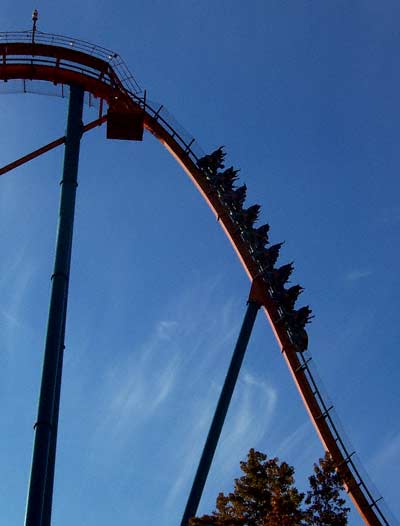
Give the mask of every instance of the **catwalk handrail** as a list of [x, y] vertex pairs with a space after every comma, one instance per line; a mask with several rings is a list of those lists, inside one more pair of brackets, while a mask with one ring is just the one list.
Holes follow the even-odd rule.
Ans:
[[129, 69], [125, 62], [119, 54], [102, 46], [95, 45], [83, 40], [74, 38], [69, 38], [61, 35], [42, 32], [37, 30], [34, 34], [30, 29], [24, 31], [4, 32], [0, 32], [0, 44], [5, 43], [10, 43], [43, 44], [51, 46], [60, 46], [69, 49], [74, 49], [107, 62], [117, 74], [125, 88], [136, 95], [142, 91], [140, 86], [133, 75], [131, 74]]

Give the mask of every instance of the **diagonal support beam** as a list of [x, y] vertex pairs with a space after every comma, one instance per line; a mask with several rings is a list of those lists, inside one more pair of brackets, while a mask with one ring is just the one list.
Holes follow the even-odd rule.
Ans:
[[[1, 168], [0, 169], [0, 176], [24, 164], [57, 147], [65, 143], [66, 138], [65, 136], [59, 138], [40, 148], [32, 152]], [[99, 118], [89, 123], [83, 127], [83, 132], [88, 131], [98, 126], [101, 126], [107, 119], [106, 115]]]
[[190, 518], [194, 517], [197, 511], [220, 436], [229, 406], [244, 357], [258, 311], [263, 302], [263, 295], [260, 290], [260, 284], [256, 279], [252, 285], [248, 301], [248, 305], [243, 322], [223, 386], [209, 431], [200, 460], [183, 516], [181, 522], [181, 526], [188, 526]]

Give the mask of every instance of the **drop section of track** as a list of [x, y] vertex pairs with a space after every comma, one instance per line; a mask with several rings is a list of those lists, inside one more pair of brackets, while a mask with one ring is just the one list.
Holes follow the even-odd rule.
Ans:
[[[237, 172], [233, 167], [225, 167], [225, 151], [221, 148], [205, 156], [193, 138], [176, 123], [163, 106], [149, 101], [119, 55], [107, 49], [83, 41], [36, 31], [0, 32], [0, 92], [41, 92], [43, 83], [35, 81], [46, 81], [51, 84], [53, 94], [64, 96], [66, 86], [79, 85], [83, 87], [88, 103], [99, 108], [99, 124], [107, 120], [107, 138], [142, 141], [144, 128], [153, 134], [168, 150], [186, 171], [217, 217], [252, 282], [257, 281], [262, 297], [261, 302], [295, 382], [324, 447], [329, 451], [345, 483], [346, 488], [367, 526], [389, 525], [380, 501], [369, 489], [353, 459], [353, 452], [346, 445], [338, 429], [332, 406], [326, 403], [311, 368], [308, 346], [308, 337], [305, 327], [311, 318], [311, 311], [307, 305], [295, 310], [295, 303], [303, 288], [298, 285], [285, 287], [293, 269], [293, 263], [276, 266], [281, 244], [270, 246], [268, 242], [269, 225], [255, 226], [261, 209], [258, 203], [245, 208], [246, 184], [238, 185]], [[63, 138], [59, 138], [51, 148], [63, 143]], [[29, 153], [20, 164], [34, 157]]]

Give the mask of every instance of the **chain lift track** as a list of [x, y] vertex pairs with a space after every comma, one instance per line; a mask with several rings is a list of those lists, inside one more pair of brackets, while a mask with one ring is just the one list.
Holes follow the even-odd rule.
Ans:
[[[366, 484], [353, 457], [354, 452], [349, 449], [340, 433], [332, 409], [323, 396], [310, 366], [311, 356], [299, 345], [291, 328], [285, 321], [284, 311], [276, 297], [271, 273], [265, 271], [247, 227], [237, 220], [236, 210], [219, 189], [208, 170], [201, 163], [204, 153], [199, 149], [195, 140], [177, 125], [162, 105], [150, 102], [119, 55], [104, 48], [82, 41], [36, 31], [20, 31], [0, 34], [0, 91], [38, 91], [34, 86], [40, 81], [51, 82], [56, 93], [64, 95], [64, 87], [71, 85], [79, 85], [84, 88], [90, 102], [98, 102], [100, 118], [85, 127], [89, 129], [107, 120], [107, 137], [138, 140], [142, 140], [143, 128], [153, 134], [167, 149], [187, 173], [214, 213], [236, 252], [252, 283], [257, 282], [262, 298], [262, 305], [296, 385], [323, 445], [330, 453], [345, 483], [346, 489], [367, 526], [390, 526], [380, 502]], [[13, 168], [63, 143], [66, 138], [61, 138], [0, 170], [0, 175]], [[108, 108], [107, 115], [103, 115], [104, 103]], [[10, 89], [13, 83], [17, 83], [17, 89]]]

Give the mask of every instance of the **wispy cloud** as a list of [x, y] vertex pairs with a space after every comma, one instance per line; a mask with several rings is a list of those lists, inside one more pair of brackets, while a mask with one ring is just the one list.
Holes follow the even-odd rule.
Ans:
[[[234, 422], [234, 426], [230, 433], [230, 437], [237, 442], [244, 435], [248, 433], [250, 429], [255, 442], [261, 439], [265, 431], [268, 427], [275, 412], [277, 401], [277, 391], [266, 381], [259, 378], [247, 371], [244, 371], [242, 380], [243, 388], [239, 408]], [[261, 419], [255, 413], [254, 406], [263, 406], [263, 418]]]
[[139, 426], [150, 420], [165, 407], [169, 412], [181, 400], [192, 399], [197, 392], [202, 394], [207, 387], [204, 383], [204, 378], [212, 371], [225, 353], [220, 353], [221, 349], [233, 339], [238, 327], [233, 301], [229, 299], [221, 305], [215, 305], [217, 279], [206, 284], [202, 283], [185, 290], [164, 307], [159, 320], [155, 322], [150, 335], [132, 350], [116, 357], [113, 367], [107, 371], [105, 384], [101, 387], [104, 404], [103, 412], [106, 416], [99, 425], [96, 435], [101, 436], [105, 428], [112, 430], [114, 440], [123, 442]]
[[219, 454], [216, 459], [217, 470], [228, 478], [231, 478], [233, 471], [237, 469], [238, 459], [244, 458], [250, 447], [257, 447], [269, 428], [275, 413], [278, 398], [276, 389], [268, 382], [245, 370], [237, 386], [237, 392], [233, 398], [230, 411], [222, 437]]
[[[209, 391], [207, 396], [202, 401], [201, 408], [197, 408], [197, 418], [188, 435], [185, 436], [185, 441], [182, 445], [178, 454], [181, 460], [180, 468], [171, 485], [165, 500], [164, 507], [166, 511], [174, 509], [177, 502], [183, 493], [188, 494], [189, 487], [193, 480], [202, 449], [206, 439], [209, 425], [210, 425], [217, 398], [220, 392], [214, 386]], [[198, 454], [193, 454], [198, 450]]]
[[158, 323], [156, 330], [157, 336], [159, 339], [164, 340], [171, 341], [172, 338], [175, 330], [177, 329], [177, 322], [173, 321], [169, 321], [163, 320]]
[[295, 449], [299, 451], [304, 451], [304, 446], [306, 442], [311, 442], [307, 439], [312, 431], [312, 429], [309, 421], [305, 421], [304, 423], [299, 426], [291, 433], [284, 438], [281, 443], [277, 451], [277, 455], [283, 458], [287, 458], [292, 452]]
[[389, 466], [400, 466], [400, 431], [387, 437], [382, 446], [375, 456], [372, 460], [371, 463], [376, 470], [383, 470]]
[[363, 279], [372, 275], [372, 271], [368, 269], [355, 269], [351, 271], [350, 271], [346, 274], [345, 279], [352, 282], [357, 281]]
[[174, 338], [179, 332], [179, 323], [172, 321], [161, 320], [156, 325], [148, 341], [142, 344], [140, 349], [116, 364], [109, 377], [109, 389], [112, 394], [110, 398], [110, 417], [115, 421], [113, 427], [115, 434], [126, 432], [126, 427], [132, 427], [132, 422], [139, 424], [141, 420], [151, 418], [154, 412], [166, 401], [174, 386], [182, 364], [182, 360], [179, 351], [174, 344]]
[[387, 207], [389, 208], [385, 208], [381, 211], [381, 215], [380, 217], [381, 221], [385, 224], [394, 225], [398, 224], [400, 221], [400, 207]]
[[[146, 458], [146, 473], [158, 472], [158, 485], [163, 504], [159, 511], [161, 522], [179, 521], [201, 454], [238, 333], [245, 306], [232, 298], [222, 300], [218, 290], [218, 279], [205, 283], [192, 284], [160, 309], [150, 334], [130, 351], [116, 355], [112, 368], [107, 371], [104, 383], [98, 386], [96, 397], [101, 400], [101, 418], [93, 434], [89, 456], [91, 465], [102, 464], [102, 473], [112, 473], [116, 465], [120, 465], [119, 478], [123, 476], [121, 472], [140, 469]], [[257, 447], [271, 426], [276, 410], [278, 395], [274, 386], [249, 368], [242, 368], [211, 470], [206, 490], [213, 493], [220, 480], [231, 484], [233, 474], [250, 447]], [[112, 441], [112, 457], [102, 453], [107, 451]], [[125, 460], [129, 453], [129, 465]], [[160, 461], [164, 469], [159, 470]]]
[[[270, 384], [247, 371], [244, 370], [230, 406], [226, 422], [210, 472], [209, 479], [215, 482], [215, 478], [231, 482], [233, 472], [237, 469], [239, 460], [244, 458], [249, 448], [258, 444], [262, 439], [270, 425], [276, 409], [277, 401], [277, 392]], [[199, 418], [189, 437], [185, 437], [185, 449], [180, 451], [181, 456], [185, 459], [181, 465], [180, 470], [171, 487], [165, 503], [166, 509], [173, 508], [178, 500], [182, 500], [182, 495], [187, 493], [194, 476], [200, 456], [222, 386], [213, 386], [204, 402]], [[260, 418], [260, 408], [262, 408], [262, 418]], [[192, 454], [198, 449], [198, 454]], [[216, 484], [221, 487], [220, 482]]]
[[0, 278], [0, 286], [1, 296], [4, 302], [0, 301], [0, 326], [4, 331], [3, 344], [3, 348], [10, 350], [13, 348], [14, 331], [25, 327], [25, 323], [21, 319], [21, 307], [26, 298], [28, 289], [36, 270], [33, 264], [28, 265], [25, 258], [26, 253], [25, 248], [21, 248], [19, 254], [14, 258], [6, 272], [3, 273]]

